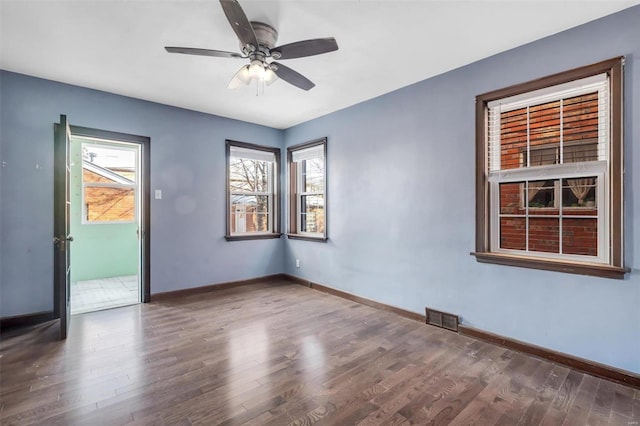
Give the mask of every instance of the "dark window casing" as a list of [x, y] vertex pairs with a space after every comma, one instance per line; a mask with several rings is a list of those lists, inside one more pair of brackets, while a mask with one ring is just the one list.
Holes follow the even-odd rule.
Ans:
[[[289, 216], [288, 231], [287, 236], [291, 239], [296, 239], [309, 241], [326, 242], [328, 238], [328, 198], [327, 194], [328, 190], [327, 185], [327, 138], [326, 137], [293, 146], [287, 148], [287, 158], [289, 170], [289, 206], [288, 210]], [[324, 230], [320, 235], [303, 233], [298, 232], [300, 218], [298, 214], [298, 164], [292, 160], [294, 152], [312, 148], [318, 146], [322, 146], [324, 158]]]
[[[473, 254], [478, 262], [547, 270], [621, 279], [628, 270], [623, 265], [623, 142], [622, 138], [623, 120], [623, 66], [624, 58], [619, 57], [512, 86], [483, 94], [476, 97], [476, 246]], [[487, 161], [488, 139], [487, 118], [489, 102], [600, 74], [606, 73], [609, 80], [610, 103], [609, 166], [610, 204], [603, 208], [609, 208], [610, 215], [609, 232], [609, 264], [585, 263], [492, 252], [491, 242], [489, 187], [487, 177]]]
[[[226, 174], [225, 184], [226, 186], [225, 198], [226, 220], [226, 228], [225, 239], [228, 241], [235, 241], [265, 239], [280, 238], [281, 234], [280, 195], [281, 189], [280, 178], [281, 172], [280, 149], [250, 143], [226, 140], [225, 148]], [[268, 233], [258, 233], [236, 234], [232, 235], [231, 230], [231, 212], [230, 167], [231, 147], [236, 147], [273, 153], [275, 157], [275, 161], [273, 169], [273, 197], [271, 217], [272, 223], [272, 232]]]

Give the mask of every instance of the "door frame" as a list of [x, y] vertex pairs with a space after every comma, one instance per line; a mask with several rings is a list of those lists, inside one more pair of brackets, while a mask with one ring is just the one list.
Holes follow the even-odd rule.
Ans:
[[141, 148], [141, 159], [140, 157], [142, 183], [140, 196], [142, 211], [140, 217], [140, 235], [141, 241], [140, 278], [142, 289], [142, 303], [146, 303], [150, 302], [150, 201], [151, 197], [150, 174], [150, 137], [90, 128], [86, 127], [70, 125], [71, 132], [71, 136], [110, 140], [109, 141], [133, 143], [139, 144]]
[[149, 137], [92, 128], [70, 125], [70, 132], [72, 137], [81, 137], [97, 139], [102, 139], [110, 141], [140, 144], [140, 157], [142, 185], [140, 187], [140, 204], [142, 211], [140, 217], [140, 234], [141, 243], [140, 264], [141, 302], [146, 303], [150, 302], [150, 203], [151, 196], [150, 173], [150, 139]]

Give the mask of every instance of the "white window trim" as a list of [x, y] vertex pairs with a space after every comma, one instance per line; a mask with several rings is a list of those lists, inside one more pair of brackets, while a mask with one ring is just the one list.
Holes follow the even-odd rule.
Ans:
[[[292, 160], [297, 163], [296, 172], [296, 189], [297, 195], [296, 206], [297, 210], [296, 231], [298, 234], [317, 238], [323, 238], [325, 233], [319, 232], [314, 232], [302, 231], [302, 198], [306, 196], [321, 195], [323, 196], [323, 210], [326, 205], [326, 160], [324, 154], [324, 145], [319, 145], [308, 149], [293, 152], [291, 157], [299, 159], [297, 160]], [[302, 167], [299, 166], [302, 161], [308, 161], [314, 159], [323, 159], [323, 165], [323, 191], [305, 192], [303, 190], [303, 186]], [[326, 227], [326, 214], [325, 212], [324, 225]], [[303, 154], [299, 156], [294, 155], [297, 153]]]
[[[491, 244], [492, 252], [556, 259], [562, 259], [580, 262], [597, 263], [609, 263], [609, 251], [606, 243], [609, 239], [609, 211], [606, 202], [609, 196], [609, 186], [606, 171], [606, 162], [571, 163], [563, 166], [563, 171], [550, 175], [541, 174], [543, 170], [525, 170], [521, 173], [512, 173], [503, 180], [499, 180], [494, 177], [489, 179], [490, 190]], [[598, 185], [596, 189], [596, 204], [598, 208], [596, 216], [587, 216], [587, 218], [596, 218], [598, 231], [598, 256], [577, 255], [523, 250], [504, 249], [500, 247], [500, 219], [509, 215], [500, 215], [499, 184], [504, 183], [538, 180], [557, 180], [579, 178], [593, 176], [598, 179]], [[536, 215], [534, 210], [544, 210], [526, 207], [524, 215], [512, 215], [516, 217], [551, 217], [548, 215]], [[562, 215], [562, 204], [558, 198], [558, 218], [586, 217], [583, 215]], [[562, 225], [560, 220], [559, 239], [559, 246], [562, 251]], [[531, 209], [534, 213], [528, 214]], [[550, 168], [542, 166], [541, 168]]]
[[[301, 230], [302, 224], [302, 198], [306, 196], [322, 195], [324, 200], [324, 192], [303, 192], [299, 186], [298, 190], [297, 201], [297, 215], [298, 219], [297, 224], [297, 233], [310, 236], [319, 237], [323, 237], [324, 234], [319, 232], [310, 232]], [[324, 207], [324, 201], [323, 202], [323, 209]]]

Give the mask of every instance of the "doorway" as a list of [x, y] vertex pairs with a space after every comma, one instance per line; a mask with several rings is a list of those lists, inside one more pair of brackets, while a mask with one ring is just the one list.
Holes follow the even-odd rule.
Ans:
[[148, 267], [146, 263], [145, 248], [148, 237], [144, 239], [145, 217], [148, 224], [148, 190], [148, 172], [145, 168], [145, 159], [148, 155], [148, 138], [71, 126], [69, 154], [70, 160], [70, 232], [73, 237], [70, 255], [70, 311], [72, 315], [148, 301]]
[[76, 136], [72, 132], [70, 142], [71, 235], [74, 239], [71, 255], [71, 268], [70, 303], [71, 315], [138, 303], [141, 301], [139, 228], [140, 224], [140, 144]]
[[[74, 207], [76, 225], [97, 225], [101, 222], [109, 222], [104, 214], [105, 206], [100, 210], [92, 199], [91, 191], [100, 192], [107, 198], [111, 197], [112, 204], [117, 205], [113, 196], [117, 189], [123, 199], [130, 198], [133, 190], [133, 214], [124, 207], [119, 213], [120, 221], [136, 223], [136, 249], [137, 265], [134, 277], [128, 284], [121, 282], [124, 288], [134, 295], [122, 303], [96, 306], [92, 310], [150, 301], [150, 225], [150, 139], [147, 137], [70, 125], [66, 115], [60, 115], [60, 122], [54, 125], [54, 216], [53, 239], [54, 253], [53, 296], [54, 318], [60, 319], [60, 339], [66, 339], [69, 333], [71, 309], [71, 271], [73, 267], [71, 260], [74, 250], [82, 253], [82, 246], [73, 249], [75, 241], [71, 231], [71, 208]], [[112, 156], [113, 164], [93, 160], [100, 155], [107, 157]], [[72, 166], [80, 177], [73, 189], [71, 174]], [[71, 156], [71, 139], [79, 140], [79, 144], [74, 147], [75, 156]], [[115, 161], [119, 156], [131, 158], [133, 151], [133, 168], [130, 160]], [[84, 168], [92, 172], [84, 179]], [[118, 277], [115, 267], [109, 275]], [[108, 228], [102, 228], [105, 234], [110, 235]], [[105, 250], [98, 250], [98, 257], [103, 254]], [[76, 266], [81, 266], [76, 257]], [[77, 233], [79, 228], [74, 225], [74, 229]], [[75, 309], [76, 314], [82, 309]]]

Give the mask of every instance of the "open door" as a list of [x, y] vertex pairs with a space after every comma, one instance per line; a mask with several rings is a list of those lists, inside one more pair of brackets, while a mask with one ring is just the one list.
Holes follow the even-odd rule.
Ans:
[[65, 115], [60, 115], [60, 123], [55, 124], [54, 149], [54, 233], [53, 237], [54, 249], [54, 316], [60, 319], [60, 339], [66, 339], [70, 323], [70, 244], [74, 238], [69, 234], [70, 226], [70, 155], [70, 128]]

